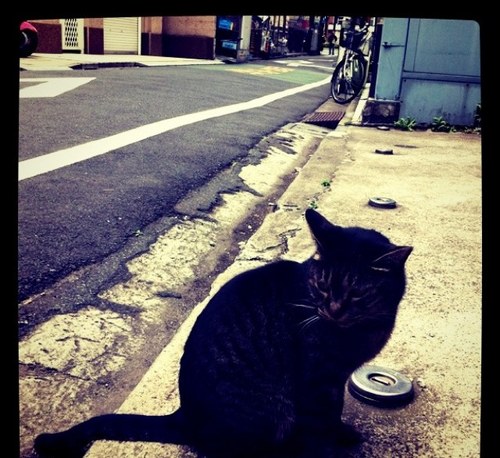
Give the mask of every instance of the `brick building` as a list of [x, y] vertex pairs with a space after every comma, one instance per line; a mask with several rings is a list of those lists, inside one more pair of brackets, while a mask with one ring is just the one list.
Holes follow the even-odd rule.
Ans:
[[52, 53], [71, 52], [91, 54], [136, 54], [215, 59], [216, 16], [172, 16], [170, 17], [126, 17], [104, 18], [64, 19], [30, 19], [31, 23], [36, 27], [39, 33], [39, 41], [37, 52], [44, 53]]
[[37, 52], [48, 53], [72, 52], [90, 54], [133, 54], [212, 59], [222, 56], [239, 62], [247, 60], [251, 55], [268, 56], [301, 51], [308, 31], [312, 26], [320, 37], [327, 17], [279, 16], [206, 16], [199, 16], [114, 17], [73, 19], [30, 19], [31, 23], [38, 29], [39, 36]]

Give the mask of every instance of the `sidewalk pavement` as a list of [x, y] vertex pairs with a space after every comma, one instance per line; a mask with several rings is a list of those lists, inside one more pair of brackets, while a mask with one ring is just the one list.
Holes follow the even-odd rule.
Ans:
[[30, 56], [25, 58], [20, 58], [20, 70], [41, 71], [53, 71], [83, 69], [90, 69], [112, 67], [142, 67], [165, 66], [192, 65], [206, 65], [223, 64], [223, 60], [217, 59], [213, 60], [144, 55], [118, 54], [90, 54], [68, 53], [52, 54], [54, 53], [34, 53]]
[[[397, 244], [414, 246], [414, 250], [407, 263], [408, 288], [399, 313], [396, 328], [390, 341], [372, 363], [399, 371], [412, 379], [416, 394], [414, 400], [406, 406], [390, 409], [370, 406], [346, 394], [344, 418], [363, 433], [366, 442], [347, 451], [344, 457], [371, 458], [396, 457], [471, 458], [480, 455], [481, 308], [481, 140], [479, 135], [462, 133], [408, 132], [357, 126], [355, 116], [363, 108], [359, 105], [348, 111], [336, 130], [331, 130], [277, 202], [276, 211], [268, 214], [262, 225], [244, 245], [234, 263], [214, 281], [210, 295], [198, 305], [118, 411], [151, 414], [164, 414], [174, 411], [178, 404], [176, 377], [183, 344], [197, 316], [217, 289], [237, 273], [280, 257], [302, 261], [315, 250], [302, 214], [310, 205], [338, 225], [357, 225], [379, 230]], [[196, 457], [189, 449], [173, 445], [140, 443], [120, 443], [99, 441], [88, 451], [87, 458], [144, 456], [153, 457]], [[377, 208], [367, 205], [370, 197], [390, 197], [398, 203], [395, 209]], [[317, 111], [331, 111], [335, 104], [329, 99]], [[390, 151], [394, 154], [377, 154], [375, 150]]]
[[[310, 205], [338, 225], [357, 225], [381, 231], [395, 243], [415, 247], [407, 263], [408, 285], [391, 341], [372, 363], [401, 372], [412, 379], [416, 394], [413, 402], [400, 408], [386, 409], [367, 405], [346, 394], [344, 417], [364, 434], [365, 442], [347, 452], [345, 456], [373, 458], [397, 457], [470, 458], [480, 456], [481, 311], [482, 262], [481, 137], [475, 134], [422, 131], [411, 132], [360, 126], [360, 118], [366, 94], [366, 90], [359, 103], [352, 103], [337, 128], [329, 132], [286, 190], [276, 202], [276, 211], [268, 214], [259, 229], [244, 244], [233, 264], [213, 282], [210, 295], [197, 306], [122, 405], [118, 411], [148, 414], [167, 414], [178, 406], [177, 385], [178, 365], [184, 342], [197, 315], [220, 286], [239, 272], [280, 257], [300, 261], [310, 256], [315, 249], [302, 214]], [[196, 457], [188, 448], [171, 445], [146, 443], [122, 443], [97, 441], [87, 454], [87, 458], [143, 456], [169, 458]], [[21, 67], [28, 69], [28, 63], [47, 59], [45, 69], [69, 69], [76, 56], [35, 55], [21, 61]], [[389, 197], [397, 202], [396, 208], [388, 209], [368, 206], [370, 197]], [[165, 66], [170, 59], [173, 65], [182, 65], [184, 60], [138, 56], [144, 64]], [[329, 98], [317, 112], [338, 112], [339, 106]], [[112, 64], [119, 62], [119, 56], [98, 56]], [[390, 151], [394, 154], [377, 154], [374, 150]]]
[[[53, 71], [86, 69], [88, 70], [100, 68], [125, 67], [149, 67], [172, 66], [197, 65], [214, 65], [223, 64], [232, 59], [218, 58], [212, 60], [208, 59], [201, 59], [178, 57], [123, 54], [91, 54], [69, 53], [34, 53], [30, 56], [25, 58], [20, 58], [20, 70], [31, 71]], [[290, 53], [283, 56], [276, 56], [276, 58], [281, 58], [302, 56], [308, 54], [302, 53]], [[249, 61], [254, 61], [259, 59], [253, 59]]]

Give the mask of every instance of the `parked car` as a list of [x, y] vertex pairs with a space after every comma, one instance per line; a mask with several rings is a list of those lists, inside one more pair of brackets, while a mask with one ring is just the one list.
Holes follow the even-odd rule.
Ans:
[[32, 24], [27, 21], [23, 21], [20, 25], [20, 38], [19, 57], [27, 57], [31, 55], [36, 50], [38, 43], [38, 32], [36, 28]]

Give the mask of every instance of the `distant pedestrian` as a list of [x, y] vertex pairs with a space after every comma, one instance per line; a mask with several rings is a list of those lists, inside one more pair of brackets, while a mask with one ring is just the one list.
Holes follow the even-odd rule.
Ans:
[[333, 55], [334, 54], [334, 50], [336, 38], [335, 34], [331, 31], [330, 31], [327, 38], [328, 43], [329, 55]]

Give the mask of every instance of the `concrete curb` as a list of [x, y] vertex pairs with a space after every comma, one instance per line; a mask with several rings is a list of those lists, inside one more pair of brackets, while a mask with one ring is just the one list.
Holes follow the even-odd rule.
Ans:
[[[374, 360], [376, 364], [400, 371], [412, 379], [416, 393], [415, 401], [399, 409], [383, 409], [366, 405], [346, 394], [344, 418], [364, 433], [366, 441], [346, 453], [345, 458], [401, 456], [408, 457], [472, 458], [480, 455], [481, 352], [481, 138], [473, 134], [387, 131], [359, 126], [367, 87], [358, 101], [349, 105], [337, 128], [329, 132], [276, 202], [276, 211], [268, 214], [259, 228], [244, 244], [234, 262], [213, 281], [209, 296], [198, 304], [118, 410], [148, 414], [167, 414], [177, 407], [177, 370], [184, 343], [197, 316], [220, 286], [239, 272], [281, 257], [300, 261], [311, 255], [314, 247], [302, 214], [308, 206], [314, 206], [331, 221], [341, 225], [357, 225], [376, 229], [387, 235], [394, 243], [413, 245], [414, 249], [408, 263], [408, 289], [401, 306], [395, 331], [388, 345]], [[86, 458], [123, 457], [197, 457], [187, 448], [166, 444], [99, 442], [87, 452]], [[366, 203], [374, 195], [395, 198], [398, 207], [390, 210], [373, 208]], [[338, 106], [329, 98], [317, 111], [338, 111]], [[394, 155], [373, 154], [375, 149], [393, 149]]]
[[[178, 407], [177, 381], [180, 357], [182, 353], [184, 344], [196, 319], [208, 302], [223, 284], [239, 273], [279, 258], [292, 258], [296, 260], [304, 260], [314, 252], [314, 244], [308, 233], [303, 213], [326, 190], [317, 184], [317, 176], [329, 177], [333, 175], [341, 160], [340, 156], [331, 161], [326, 169], [321, 157], [322, 151], [322, 142], [299, 172], [297, 176], [277, 201], [276, 206], [277, 210], [267, 215], [262, 224], [253, 235], [249, 238], [232, 264], [214, 280], [210, 293], [191, 313], [139, 383], [117, 411], [123, 413], [147, 413], [153, 415], [161, 415], [172, 412]], [[95, 443], [86, 455], [86, 458], [125, 457], [133, 456], [164, 457], [197, 457], [188, 448], [169, 444], [123, 443], [100, 441]], [[329, 100], [317, 110], [326, 112], [330, 107]], [[339, 135], [332, 130], [331, 134]]]
[[[318, 176], [323, 177], [325, 182], [332, 176], [343, 159], [342, 155], [336, 155], [329, 160], [326, 167], [322, 156], [329, 153], [324, 149], [327, 145], [322, 142], [306, 163], [299, 171], [297, 176], [277, 201], [276, 206], [277, 210], [267, 215], [262, 224], [253, 235], [249, 238], [232, 264], [216, 278], [212, 285], [210, 293], [202, 302], [198, 304], [176, 333], [174, 337], [157, 358], [151, 367], [117, 411], [123, 413], [147, 413], [153, 415], [160, 415], [172, 412], [178, 407], [177, 381], [180, 357], [182, 353], [184, 344], [196, 319], [208, 302], [223, 284], [239, 273], [279, 258], [289, 258], [297, 260], [304, 260], [314, 252], [314, 244], [308, 233], [303, 214], [307, 207], [313, 205], [327, 189], [318, 182]], [[196, 456], [188, 448], [169, 444], [125, 443], [98, 441], [92, 446], [85, 458], [102, 458], [110, 456], [124, 457], [133, 456], [164, 457], [179, 457]], [[344, 138], [346, 134], [345, 125], [352, 119], [356, 105], [350, 105], [336, 130], [330, 131], [330, 135], [336, 138]], [[329, 99], [315, 111], [320, 112], [336, 111], [340, 107]]]
[[[62, 53], [58, 54], [46, 53], [33, 53], [31, 56], [19, 59], [20, 65], [20, 71], [53, 71], [76, 70], [91, 70], [100, 68], [141, 67], [180, 66], [191, 65], [206, 65], [237, 64], [225, 58], [203, 59], [162, 56], [140, 55], [90, 54], [82, 54]], [[287, 55], [279, 56], [272, 58], [285, 58], [307, 56], [307, 54], [299, 53], [292, 53]], [[266, 61], [265, 59], [255, 58], [241, 64], [248, 63]]]
[[78, 54], [64, 53], [60, 54], [38, 53], [34, 53], [30, 57], [24, 58], [20, 58], [20, 71], [53, 71], [76, 70], [90, 70], [100, 68], [141, 67], [175, 66], [190, 65], [214, 65], [225, 64], [219, 59], [212, 60], [204, 59], [181, 58], [143, 55], [116, 55]]
[[[278, 210], [268, 215], [259, 229], [247, 242], [233, 265], [219, 276], [212, 286], [212, 293], [225, 281], [241, 270], [280, 257], [301, 260], [309, 256], [314, 250], [302, 213], [308, 206], [314, 205], [329, 219], [341, 225], [357, 225], [374, 228], [389, 236], [394, 243], [411, 245], [415, 247], [408, 264], [408, 290], [401, 306], [395, 331], [388, 345], [373, 363], [399, 371], [413, 380], [417, 396], [410, 405], [388, 410], [366, 405], [347, 394], [344, 417], [364, 433], [366, 442], [347, 452], [345, 456], [380, 458], [390, 456], [420, 457], [424, 456], [472, 458], [479, 455], [480, 443], [481, 329], [481, 182], [480, 178], [481, 140], [474, 134], [388, 131], [349, 125], [352, 120], [347, 114], [344, 123], [325, 137], [320, 146], [277, 202]], [[165, 376], [165, 369], [175, 371], [184, 340], [197, 313], [204, 307], [205, 300], [198, 307], [127, 400], [119, 411], [140, 410], [145, 396], [156, 395], [164, 377], [173, 382], [172, 372]], [[184, 448], [167, 445], [99, 443], [93, 447], [88, 457], [129, 456], [133, 448], [133, 456], [166, 457], [196, 456]], [[367, 203], [369, 197], [377, 194], [395, 198], [398, 204], [395, 209], [387, 210], [370, 207]], [[175, 388], [172, 384], [162, 395], [167, 398], [157, 413], [169, 412], [176, 407]], [[389, 156], [374, 154], [374, 148], [393, 148], [396, 154]]]

